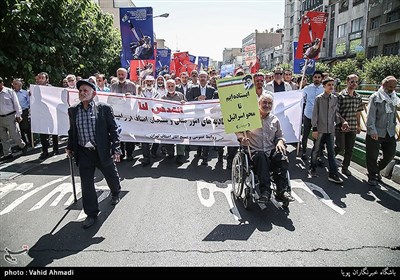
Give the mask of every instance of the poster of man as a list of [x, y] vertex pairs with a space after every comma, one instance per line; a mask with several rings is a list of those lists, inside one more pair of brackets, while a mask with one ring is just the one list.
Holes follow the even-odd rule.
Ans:
[[141, 60], [154, 59], [154, 47], [155, 49], [153, 34], [153, 11], [151, 7], [137, 7], [133, 8], [120, 8], [120, 26], [124, 56], [126, 60]]
[[303, 16], [298, 46], [295, 58], [298, 59], [317, 59], [319, 55], [327, 20], [328, 13], [309, 11]]

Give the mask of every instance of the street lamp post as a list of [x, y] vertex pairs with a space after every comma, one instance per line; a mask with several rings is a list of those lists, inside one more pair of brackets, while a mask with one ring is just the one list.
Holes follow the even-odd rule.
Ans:
[[165, 13], [160, 15], [154, 16], [153, 17], [153, 18], [162, 17], [167, 18], [169, 15], [169, 13]]

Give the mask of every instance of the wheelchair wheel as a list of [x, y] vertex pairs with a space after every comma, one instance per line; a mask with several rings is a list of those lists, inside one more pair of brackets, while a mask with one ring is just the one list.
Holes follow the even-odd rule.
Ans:
[[245, 177], [245, 172], [243, 164], [243, 159], [241, 153], [237, 153], [234, 158], [232, 164], [232, 191], [234, 194], [236, 198], [240, 198], [242, 194]]

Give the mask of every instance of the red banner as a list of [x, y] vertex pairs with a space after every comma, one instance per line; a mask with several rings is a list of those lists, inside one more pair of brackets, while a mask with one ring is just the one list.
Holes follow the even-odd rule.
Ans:
[[131, 60], [130, 63], [130, 80], [133, 81], [144, 80], [147, 75], [153, 75], [154, 77], [155, 71], [155, 60]]
[[189, 70], [189, 65], [193, 64], [190, 61], [188, 52], [180, 52], [178, 53], [174, 53], [173, 58], [174, 56], [175, 68], [175, 72], [177, 77], [179, 76], [181, 72], [188, 72]]
[[323, 38], [328, 16], [328, 13], [312, 11], [307, 11], [303, 17], [302, 22], [299, 39], [298, 46], [295, 57], [297, 59], [318, 59], [319, 55], [322, 44]]

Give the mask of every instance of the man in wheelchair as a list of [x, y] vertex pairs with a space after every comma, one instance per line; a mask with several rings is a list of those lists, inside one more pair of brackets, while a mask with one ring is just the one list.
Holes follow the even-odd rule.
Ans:
[[236, 133], [238, 139], [242, 146], [249, 146], [251, 154], [250, 158], [253, 162], [254, 169], [253, 169], [259, 180], [259, 187], [261, 194], [259, 202], [266, 203], [270, 200], [271, 194], [271, 183], [270, 172], [272, 172], [273, 179], [276, 185], [276, 193], [275, 198], [284, 202], [290, 202], [294, 201], [289, 189], [287, 176], [288, 166], [288, 158], [286, 155], [286, 146], [285, 142], [278, 118], [271, 113], [273, 106], [273, 98], [271, 94], [264, 93], [259, 96], [258, 104], [262, 123], [262, 127], [257, 129]]

